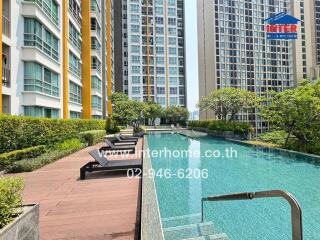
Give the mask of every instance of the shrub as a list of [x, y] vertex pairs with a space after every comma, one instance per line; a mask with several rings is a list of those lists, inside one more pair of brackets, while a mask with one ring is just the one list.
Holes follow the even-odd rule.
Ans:
[[81, 141], [89, 146], [92, 146], [102, 141], [103, 141], [104, 137], [106, 136], [106, 132], [103, 130], [96, 130], [94, 131], [89, 131], [83, 132], [79, 134]]
[[21, 194], [24, 187], [24, 182], [22, 178], [15, 178], [9, 177], [7, 178], [0, 178], [0, 229], [1, 229], [10, 223], [13, 219], [19, 215], [21, 209], [22, 203], [22, 196]]
[[83, 146], [82, 142], [78, 139], [75, 138], [75, 139], [66, 140], [66, 141], [55, 144], [53, 147], [54, 150], [60, 150], [62, 151], [72, 149], [79, 149], [83, 147]]
[[29, 172], [33, 171], [53, 162], [71, 154], [83, 148], [83, 144], [81, 143], [79, 139], [71, 139], [73, 140], [68, 140], [62, 143], [57, 144], [54, 146], [52, 151], [46, 153], [35, 158], [30, 159], [26, 159], [16, 162], [15, 162], [6, 168], [6, 172], [11, 173]]
[[11, 152], [0, 154], [0, 170], [2, 170], [7, 166], [16, 161], [17, 161], [28, 158], [33, 158], [38, 156], [42, 154], [46, 151], [46, 147], [43, 145], [39, 145], [41, 146], [37, 146], [24, 149], [20, 150], [16, 150]]
[[252, 132], [253, 130], [252, 126], [248, 123], [236, 122], [232, 121], [212, 120], [208, 121], [190, 121], [189, 123], [189, 127], [196, 127], [205, 128], [212, 131], [221, 131], [219, 132], [227, 131], [231, 131], [238, 134], [243, 134]]
[[68, 120], [58, 119], [51, 119], [27, 117], [15, 116], [11, 116], [0, 114], [0, 153], [12, 151], [40, 145], [52, 145], [59, 142], [77, 137], [79, 132], [101, 129], [99, 130], [105, 129], [105, 121], [101, 120], [92, 120], [72, 119]]
[[260, 134], [258, 138], [260, 140], [264, 142], [266, 142], [280, 145], [284, 145], [287, 135], [288, 134], [284, 131], [271, 131], [273, 132], [268, 132]]
[[113, 117], [108, 117], [106, 120], [106, 125], [105, 129], [107, 134], [113, 134], [119, 132], [120, 132], [120, 128], [117, 126], [116, 125], [115, 121], [111, 118]]

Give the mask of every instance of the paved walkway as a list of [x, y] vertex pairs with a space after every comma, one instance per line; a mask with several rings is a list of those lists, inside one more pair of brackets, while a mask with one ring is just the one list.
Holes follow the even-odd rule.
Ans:
[[[134, 239], [136, 227], [139, 191], [140, 179], [128, 179], [125, 173], [91, 173], [84, 182], [79, 180], [79, 168], [90, 160], [92, 160], [88, 153], [92, 147], [80, 151], [32, 173], [20, 174], [25, 177], [26, 185], [24, 193], [24, 203], [40, 203], [40, 240], [76, 239], [91, 240], [112, 240], [125, 240]], [[141, 149], [143, 140], [139, 140], [136, 148]]]

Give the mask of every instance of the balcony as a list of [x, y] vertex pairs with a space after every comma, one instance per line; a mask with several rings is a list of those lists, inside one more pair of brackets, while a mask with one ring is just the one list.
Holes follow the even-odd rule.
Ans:
[[57, 11], [58, 11], [58, 6], [54, 5], [55, 9], [51, 6], [49, 6], [47, 2], [43, 0], [25, 0], [23, 1], [28, 2], [36, 4], [42, 11], [58, 28], [59, 24], [59, 19]]
[[11, 30], [11, 23], [9, 19], [7, 17], [3, 16], [2, 17], [2, 22], [3, 34], [10, 38], [11, 33], [10, 28]]
[[2, 85], [9, 88], [10, 86], [10, 70], [9, 68], [4, 66], [2, 70]]
[[79, 26], [81, 26], [82, 20], [81, 12], [81, 8], [75, 0], [70, 0], [69, 3], [69, 10], [72, 15], [76, 20], [78, 22]]

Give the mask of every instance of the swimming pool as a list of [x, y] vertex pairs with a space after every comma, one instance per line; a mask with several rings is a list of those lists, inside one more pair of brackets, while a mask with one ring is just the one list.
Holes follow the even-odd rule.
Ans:
[[[150, 151], [171, 151], [171, 155], [151, 154], [152, 167], [157, 175], [155, 178], [156, 190], [162, 219], [187, 215], [197, 214], [201, 213], [201, 198], [206, 196], [242, 192], [261, 191], [279, 189], [291, 192], [298, 200], [302, 209], [304, 239], [313, 240], [320, 239], [320, 161], [316, 158], [284, 151], [250, 146], [230, 141], [208, 137], [204, 137], [197, 140], [193, 140], [178, 134], [156, 134], [147, 136]], [[284, 240], [291, 239], [291, 229], [290, 206], [284, 199], [258, 199], [253, 201], [209, 202], [205, 204], [205, 221], [212, 221], [218, 231], [226, 233], [230, 239], [240, 239], [247, 240], [251, 239], [274, 240], [279, 239]], [[186, 169], [208, 170], [208, 176], [204, 174], [200, 177], [196, 174], [192, 174], [187, 178]], [[196, 154], [174, 154], [174, 150], [191, 151]], [[225, 149], [234, 150], [234, 154], [227, 156]], [[207, 154], [208, 150], [215, 153], [220, 152], [222, 156]], [[162, 171], [168, 171], [165, 176]]]

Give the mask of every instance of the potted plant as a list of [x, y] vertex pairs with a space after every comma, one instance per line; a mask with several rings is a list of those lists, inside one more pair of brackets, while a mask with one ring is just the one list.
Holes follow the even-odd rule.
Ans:
[[31, 205], [22, 205], [22, 191], [24, 187], [24, 182], [22, 178], [18, 177], [2, 177], [0, 180], [0, 239], [4, 239], [17, 240], [21, 239], [38, 240], [39, 238], [39, 207], [37, 204]]

